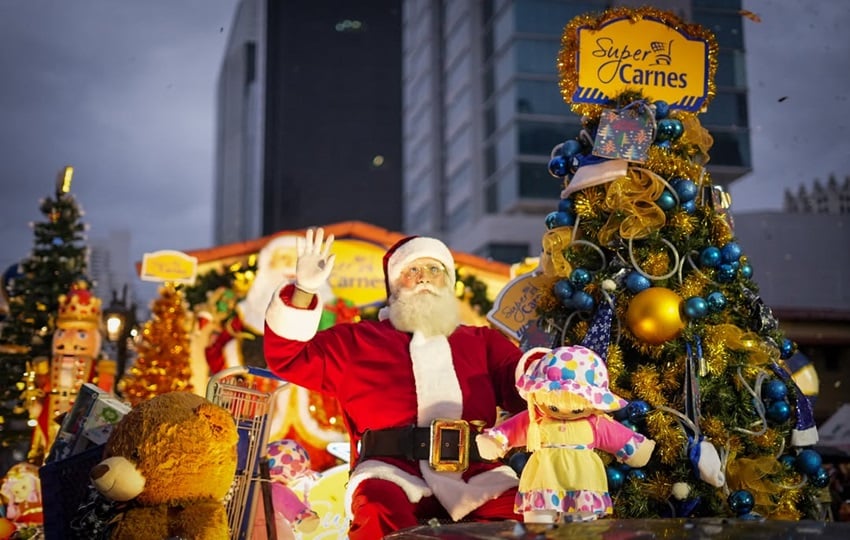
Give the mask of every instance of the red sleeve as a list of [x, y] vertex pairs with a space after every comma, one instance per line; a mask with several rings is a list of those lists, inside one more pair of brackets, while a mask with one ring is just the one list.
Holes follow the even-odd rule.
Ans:
[[522, 350], [501, 333], [496, 330], [484, 328], [487, 345], [487, 356], [494, 389], [496, 393], [496, 401], [500, 407], [512, 413], [517, 413], [528, 408], [526, 402], [519, 394], [516, 387], [515, 370], [522, 354]]

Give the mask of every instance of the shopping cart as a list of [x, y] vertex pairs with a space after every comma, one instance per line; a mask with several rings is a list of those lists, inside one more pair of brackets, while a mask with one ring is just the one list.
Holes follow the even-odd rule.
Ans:
[[266, 454], [271, 416], [278, 393], [289, 384], [265, 369], [246, 366], [235, 366], [221, 371], [213, 375], [207, 385], [206, 398], [228, 410], [235, 420], [239, 437], [237, 452], [238, 456], [236, 473], [226, 505], [229, 526], [232, 540], [251, 540], [254, 526], [256, 508], [261, 497], [269, 495], [263, 486], [268, 487], [268, 470], [263, 471], [262, 460]]

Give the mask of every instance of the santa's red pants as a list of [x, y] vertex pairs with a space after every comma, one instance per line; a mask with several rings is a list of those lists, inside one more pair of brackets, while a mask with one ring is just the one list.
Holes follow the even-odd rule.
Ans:
[[[422, 524], [433, 518], [450, 521], [450, 516], [434, 496], [424, 497], [417, 503], [411, 503], [401, 487], [389, 481], [380, 479], [366, 479], [361, 482], [354, 491], [352, 497], [352, 506], [353, 520], [349, 530], [349, 540], [379, 540], [385, 535], [398, 530]], [[522, 521], [522, 516], [514, 513], [514, 501], [516, 494], [516, 488], [512, 488], [484, 504], [466, 516], [463, 520], [478, 521], [494, 521], [511, 519]]]

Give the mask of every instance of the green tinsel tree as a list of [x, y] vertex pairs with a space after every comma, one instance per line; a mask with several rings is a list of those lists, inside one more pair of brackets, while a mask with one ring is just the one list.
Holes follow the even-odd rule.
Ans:
[[[706, 168], [713, 139], [697, 118], [700, 113], [677, 107], [636, 90], [625, 90], [605, 103], [571, 102], [576, 79], [575, 29], [579, 24], [592, 25], [623, 15], [638, 20], [642, 14], [623, 9], [596, 20], [584, 18], [566, 27], [559, 63], [562, 94], [583, 123], [575, 138], [554, 146], [549, 166], [550, 173], [563, 182], [559, 207], [546, 218], [542, 271], [535, 278], [540, 291], [537, 303], [540, 329], [536, 344], [554, 346], [591, 343], [607, 362], [611, 391], [630, 402], [614, 417], [657, 442], [649, 464], [634, 470], [604, 456], [615, 517], [630, 518], [724, 516], [759, 516], [775, 519], [819, 518], [818, 498], [829, 479], [813, 446], [817, 442], [810, 404], [784, 365], [797, 346], [785, 337], [769, 308], [761, 301], [745, 249], [736, 240], [729, 210], [730, 198], [721, 186], [714, 184]], [[713, 37], [670, 16], [668, 22], [707, 38], [709, 54], [717, 54]], [[633, 144], [648, 133], [633, 126], [651, 126], [644, 155], [637, 158]], [[604, 321], [609, 314], [610, 330], [596, 335], [588, 331]], [[620, 119], [627, 130], [617, 149], [616, 122]], [[666, 18], [652, 9], [650, 16]]]
[[49, 357], [51, 353], [51, 338], [60, 295], [68, 292], [72, 282], [85, 278], [87, 270], [87, 248], [84, 244], [86, 226], [81, 220], [83, 212], [70, 191], [73, 169], [67, 166], [58, 174], [54, 195], [40, 201], [39, 210], [47, 220], [31, 224], [35, 237], [32, 251], [20, 264], [18, 273], [9, 285], [9, 313], [0, 335], [0, 425], [4, 462], [8, 451], [29, 442], [30, 430], [26, 425], [27, 414], [20, 396], [26, 388], [26, 373], [32, 360], [41, 357]]

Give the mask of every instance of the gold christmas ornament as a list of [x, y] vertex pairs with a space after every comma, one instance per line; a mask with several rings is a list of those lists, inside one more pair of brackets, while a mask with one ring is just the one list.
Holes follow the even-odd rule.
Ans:
[[630, 301], [626, 315], [626, 321], [630, 330], [639, 340], [654, 345], [659, 345], [678, 336], [685, 326], [681, 313], [682, 298], [670, 289], [659, 287], [651, 287], [639, 293]]

